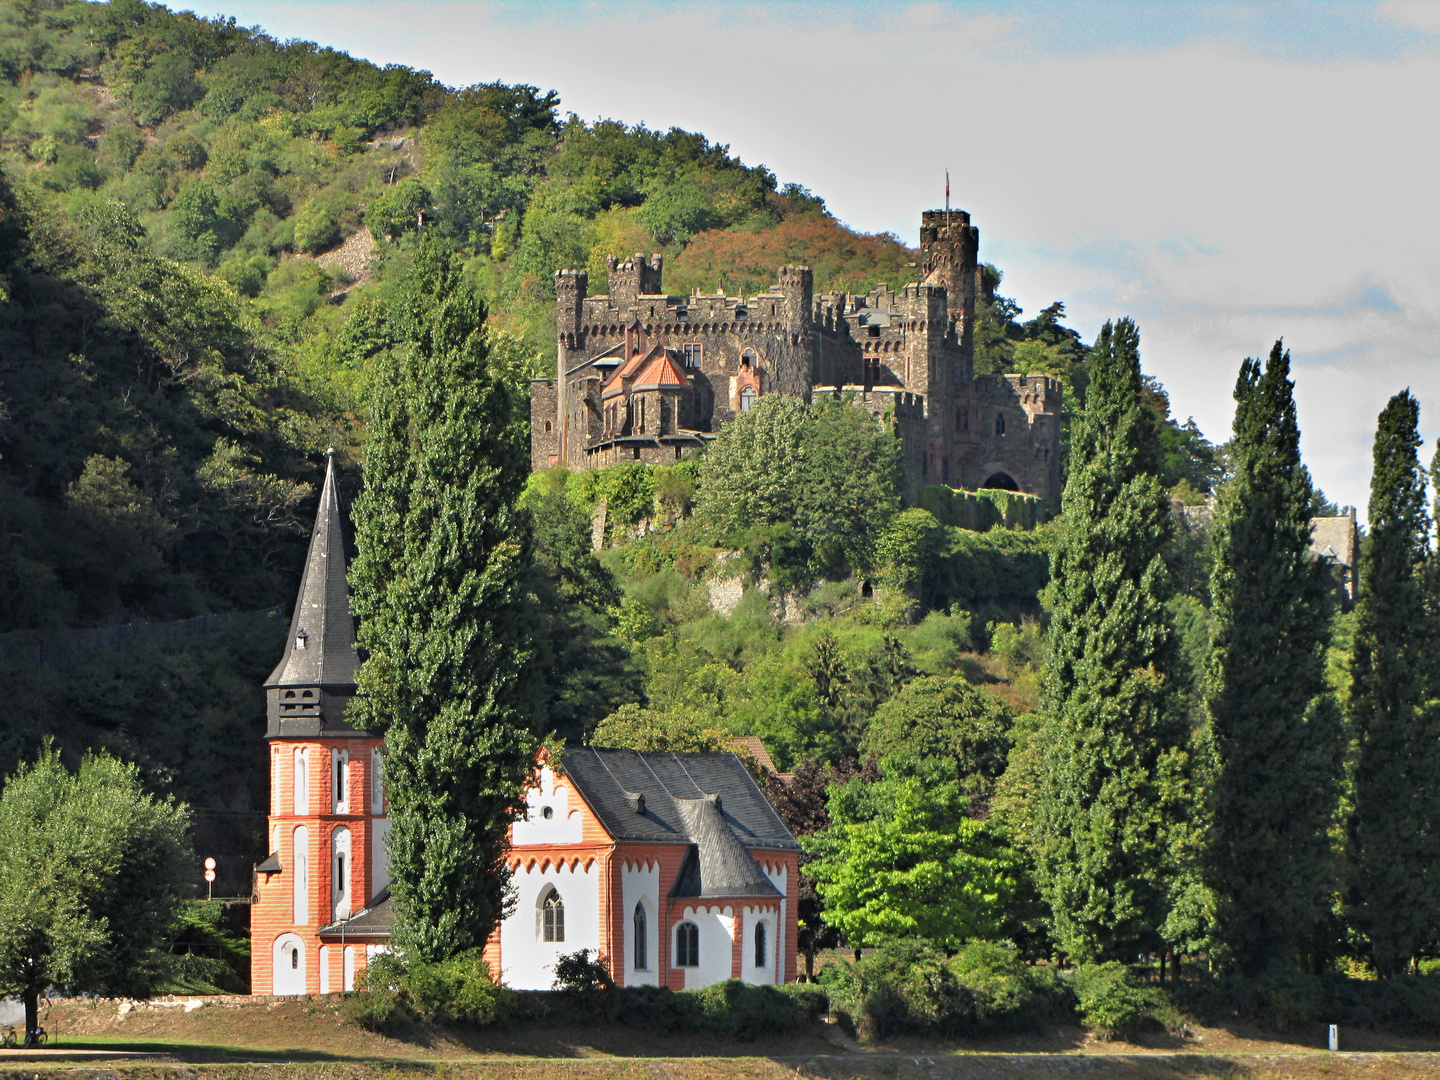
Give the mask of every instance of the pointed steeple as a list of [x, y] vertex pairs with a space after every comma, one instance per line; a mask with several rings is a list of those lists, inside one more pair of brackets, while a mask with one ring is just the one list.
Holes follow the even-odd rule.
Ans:
[[342, 514], [335, 476], [334, 449], [329, 450], [326, 475], [284, 655], [266, 682], [269, 737], [307, 737], [356, 734], [345, 720], [345, 708], [355, 692], [359, 658], [355, 652], [356, 630], [349, 603]]

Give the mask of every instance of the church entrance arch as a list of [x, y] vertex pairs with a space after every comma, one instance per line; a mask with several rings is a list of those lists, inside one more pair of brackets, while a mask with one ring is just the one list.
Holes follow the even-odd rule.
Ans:
[[304, 945], [300, 938], [293, 934], [285, 934], [276, 940], [274, 947], [272, 993], [276, 995], [299, 995], [306, 993], [306, 962]]
[[1019, 492], [1019, 484], [1008, 474], [1002, 471], [997, 471], [989, 476], [981, 485], [981, 489], [994, 489]]

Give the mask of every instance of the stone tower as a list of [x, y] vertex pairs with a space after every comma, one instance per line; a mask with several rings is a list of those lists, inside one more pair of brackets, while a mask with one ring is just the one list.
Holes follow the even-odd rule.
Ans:
[[966, 379], [970, 374], [975, 305], [978, 288], [978, 229], [971, 225], [968, 212], [957, 210], [932, 210], [923, 212], [920, 233], [920, 270], [922, 283], [943, 286], [947, 291], [949, 317], [955, 324], [957, 338], [966, 357]]
[[383, 740], [348, 723], [345, 710], [357, 690], [356, 628], [349, 604], [343, 524], [332, 451], [284, 654], [265, 684], [270, 767], [269, 857], [256, 868], [255, 899], [251, 914], [253, 993], [298, 994], [350, 990], [366, 959], [364, 927], [373, 917], [351, 930], [352, 919], [371, 915], [389, 883], [385, 842], [388, 831], [381, 776]]

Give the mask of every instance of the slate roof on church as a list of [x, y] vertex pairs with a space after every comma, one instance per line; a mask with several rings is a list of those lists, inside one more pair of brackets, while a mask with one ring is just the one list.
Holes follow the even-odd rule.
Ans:
[[388, 886], [368, 906], [347, 920], [338, 920], [320, 928], [317, 933], [321, 938], [365, 939], [369, 938], [388, 939], [392, 932], [394, 921], [393, 902]]
[[[350, 612], [341, 506], [335, 479], [334, 454], [328, 458], [326, 475], [284, 656], [265, 683], [265, 687], [300, 686], [354, 687], [360, 661], [355, 650], [356, 635], [355, 620]], [[297, 639], [304, 633], [305, 647], [297, 647]]]
[[641, 752], [629, 750], [580, 747], [565, 750], [563, 770], [613, 839], [656, 842], [696, 842], [698, 825], [709, 827], [712, 821], [695, 817], [684, 804], [716, 795], [714, 819], [723, 823], [739, 845], [748, 848], [799, 850], [799, 846], [736, 754], [725, 752], [699, 753]]
[[670, 891], [671, 897], [694, 897], [699, 898], [780, 896], [779, 891], [765, 874], [725, 821], [719, 800], [713, 796], [701, 799], [675, 800], [693, 842]]

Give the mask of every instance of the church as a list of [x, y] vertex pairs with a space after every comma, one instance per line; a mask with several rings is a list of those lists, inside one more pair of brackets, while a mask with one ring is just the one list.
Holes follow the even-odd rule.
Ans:
[[[566, 750], [561, 760], [539, 759], [526, 798], [526, 813], [511, 825], [509, 862], [516, 904], [485, 946], [492, 972], [516, 989], [550, 989], [557, 957], [586, 948], [604, 957], [617, 984], [693, 989], [735, 977], [758, 984], [790, 982], [796, 973], [799, 846], [738, 757], [729, 753], [673, 754], [579, 747]], [[356, 626], [349, 606], [343, 519], [331, 455], [283, 658], [265, 683], [270, 767], [269, 856], [256, 867], [251, 920], [251, 991], [259, 996], [327, 993], [353, 989], [369, 960], [388, 946], [394, 919], [386, 843], [389, 827], [384, 780], [384, 739], [349, 724], [345, 709], [357, 690]]]

